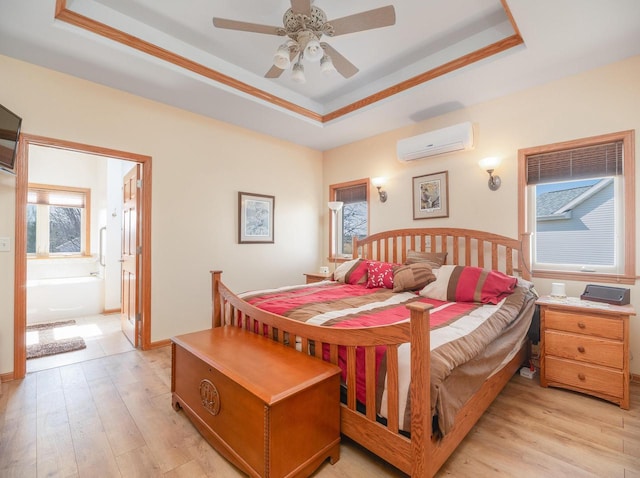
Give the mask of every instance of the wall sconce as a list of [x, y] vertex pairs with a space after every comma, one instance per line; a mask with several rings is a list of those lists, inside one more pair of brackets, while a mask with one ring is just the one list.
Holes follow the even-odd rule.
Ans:
[[384, 203], [387, 199], [387, 192], [381, 189], [385, 183], [385, 179], [381, 177], [376, 177], [371, 180], [373, 185], [377, 188], [379, 196], [380, 202]]
[[489, 175], [488, 186], [490, 190], [495, 191], [499, 188], [501, 184], [501, 180], [499, 176], [493, 174], [494, 170], [500, 165], [501, 159], [494, 157], [488, 157], [480, 160], [478, 165], [484, 170], [486, 170]]

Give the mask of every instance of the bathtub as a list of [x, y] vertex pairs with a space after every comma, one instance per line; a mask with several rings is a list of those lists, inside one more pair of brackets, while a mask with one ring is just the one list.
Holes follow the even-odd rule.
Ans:
[[27, 280], [27, 324], [100, 314], [104, 309], [104, 280], [100, 277], [88, 276], [79, 277], [45, 278]]

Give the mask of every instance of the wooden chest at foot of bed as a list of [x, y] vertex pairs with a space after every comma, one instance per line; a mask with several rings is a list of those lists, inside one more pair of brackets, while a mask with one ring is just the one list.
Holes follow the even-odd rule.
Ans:
[[221, 327], [172, 338], [172, 399], [174, 410], [182, 408], [207, 441], [226, 458], [252, 477], [287, 477], [308, 476], [328, 457], [333, 464], [339, 459], [340, 427], [339, 368], [263, 337], [232, 327]]

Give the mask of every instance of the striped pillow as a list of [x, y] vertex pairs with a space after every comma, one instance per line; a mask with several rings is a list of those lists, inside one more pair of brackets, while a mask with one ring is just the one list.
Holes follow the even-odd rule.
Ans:
[[334, 272], [334, 281], [355, 285], [356, 284], [365, 284], [367, 281], [367, 261], [359, 258], [355, 258], [340, 265]]
[[412, 291], [420, 289], [437, 279], [433, 272], [431, 264], [427, 262], [419, 262], [413, 264], [405, 265], [395, 269], [393, 280], [393, 292], [397, 292]]
[[475, 302], [487, 304], [496, 304], [513, 292], [517, 284], [517, 279], [497, 271], [468, 266], [451, 266], [444, 265], [437, 270], [436, 280], [426, 286], [420, 291], [420, 295], [429, 298], [444, 301], [469, 302]]
[[412, 264], [421, 262], [425, 262], [430, 264], [433, 268], [437, 268], [443, 265], [446, 261], [447, 256], [448, 252], [427, 252], [421, 251], [409, 250], [406, 257], [405, 264]]

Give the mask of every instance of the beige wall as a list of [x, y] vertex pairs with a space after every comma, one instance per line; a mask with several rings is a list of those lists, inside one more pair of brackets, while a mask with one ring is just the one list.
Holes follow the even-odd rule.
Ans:
[[[420, 227], [447, 226], [480, 229], [515, 237], [518, 233], [517, 202], [517, 149], [631, 129], [640, 131], [640, 56], [625, 61], [471, 107], [356, 143], [325, 152], [324, 193], [326, 200], [330, 184], [362, 177], [386, 176], [387, 180], [388, 201], [383, 204], [376, 200], [376, 190], [372, 187], [371, 232], [400, 227]], [[395, 146], [398, 139], [458, 123], [471, 120], [476, 134], [476, 145], [474, 150], [403, 163], [396, 160]], [[412, 177], [445, 170], [449, 172], [450, 217], [441, 219], [412, 220]], [[504, 162], [496, 172], [502, 179], [502, 187], [495, 193], [487, 188], [488, 174], [477, 166], [477, 161], [486, 156], [500, 156]], [[631, 318], [631, 373], [640, 374], [640, 318]], [[584, 289], [585, 283], [566, 281], [568, 294], [578, 296]], [[632, 304], [640, 311], [640, 286], [632, 286], [631, 291]], [[540, 294], [550, 293], [550, 280], [534, 280]], [[636, 137], [636, 158], [640, 160], [640, 137]], [[640, 226], [640, 206], [636, 205], [636, 227]], [[640, 177], [636, 177], [636, 185], [640, 188]], [[640, 169], [636, 166], [636, 175], [640, 176]], [[640, 191], [636, 191], [636, 198], [640, 198]], [[640, 249], [635, 255], [640, 259]]]
[[[227, 283], [236, 290], [298, 282], [303, 271], [316, 270], [326, 256], [328, 245], [326, 206], [329, 184], [367, 177], [386, 176], [389, 199], [382, 205], [372, 189], [371, 232], [400, 227], [451, 226], [483, 229], [511, 236], [517, 235], [517, 149], [640, 127], [640, 57], [517, 93], [322, 153], [254, 133], [233, 126], [0, 56], [0, 91], [11, 91], [11, 96], [0, 97], [0, 102], [22, 116], [24, 132], [153, 156], [152, 340], [157, 341], [185, 331], [205, 328], [209, 323], [209, 269], [222, 268]], [[472, 121], [476, 134], [475, 150], [406, 163], [397, 162], [394, 148], [398, 139], [464, 121]], [[276, 241], [274, 245], [237, 245], [237, 191], [276, 195]], [[450, 218], [413, 221], [412, 217], [412, 177], [445, 170], [449, 172]], [[13, 255], [0, 252], [0, 374], [13, 370]], [[0, 236], [14, 236], [14, 179], [0, 174]], [[497, 172], [504, 181], [500, 190], [492, 193], [487, 187], [488, 174], [477, 166], [477, 160], [490, 155], [501, 156], [504, 161]], [[640, 319], [631, 318], [632, 373], [640, 374]], [[585, 283], [567, 282], [568, 294], [580, 295]], [[536, 280], [536, 286], [541, 294], [549, 293], [550, 281]], [[632, 286], [632, 302], [640, 309], [640, 287]], [[292, 174], [297, 182], [286, 181]]]
[[[152, 201], [152, 341], [159, 341], [177, 334], [207, 328], [210, 323], [210, 269], [222, 269], [228, 285], [237, 290], [300, 282], [304, 271], [316, 271], [320, 264], [321, 228], [325, 209], [322, 202], [322, 153], [312, 150], [39, 67], [0, 55], [0, 102], [23, 118], [23, 132], [151, 156], [153, 172]], [[13, 371], [13, 302], [15, 177], [0, 173], [0, 236], [12, 237], [12, 253], [0, 252], [0, 375]], [[275, 195], [275, 244], [237, 245], [237, 191]]]

